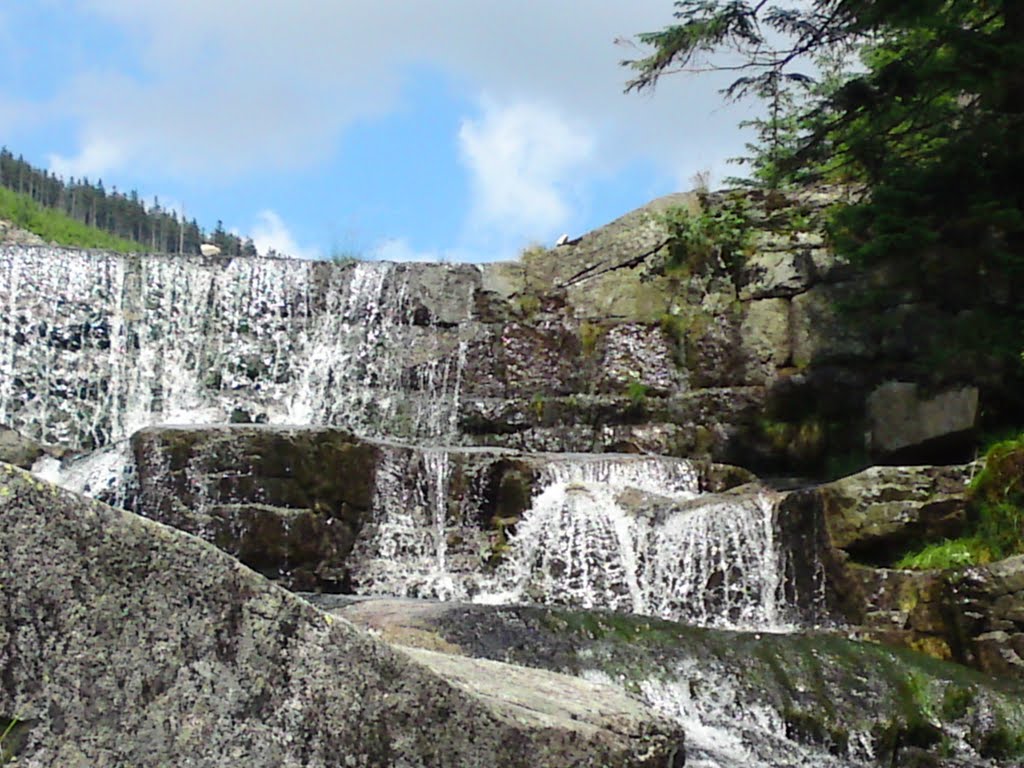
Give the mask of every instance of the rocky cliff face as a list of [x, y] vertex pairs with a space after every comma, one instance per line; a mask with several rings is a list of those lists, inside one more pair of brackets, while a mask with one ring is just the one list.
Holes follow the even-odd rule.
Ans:
[[[951, 390], [956, 410], [932, 390], [916, 391], [913, 353], [942, 324], [908, 299], [894, 308], [897, 323], [863, 323], [843, 309], [881, 278], [854, 271], [831, 255], [819, 231], [821, 213], [835, 194], [807, 193], [785, 203], [783, 217], [767, 201], [752, 196], [748, 209], [754, 233], [740, 263], [672, 264], [665, 210], [701, 207], [692, 194], [665, 197], [563, 247], [528, 253], [517, 263], [486, 265], [328, 264], [269, 259], [145, 257], [8, 246], [0, 248], [0, 303], [9, 308], [0, 347], [0, 421], [41, 442], [88, 450], [125, 439], [138, 428], [155, 423], [253, 422], [337, 425], [365, 434], [553, 451], [631, 450], [726, 461], [766, 471], [820, 473], [866, 460], [867, 452], [913, 458], [915, 446], [927, 444], [940, 454], [954, 455], [974, 426], [978, 409], [977, 389]], [[883, 383], [907, 377], [903, 390]]]

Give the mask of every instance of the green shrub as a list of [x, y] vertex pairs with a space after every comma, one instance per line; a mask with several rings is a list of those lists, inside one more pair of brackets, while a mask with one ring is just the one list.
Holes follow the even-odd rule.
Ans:
[[669, 266], [691, 272], [700, 272], [713, 261], [718, 261], [732, 271], [741, 266], [750, 237], [751, 229], [741, 202], [736, 201], [710, 207], [696, 215], [684, 207], [674, 207], [662, 214], [661, 221], [669, 232]]
[[649, 387], [641, 381], [634, 379], [627, 384], [626, 393], [633, 405], [640, 406], [644, 404], [649, 392]]

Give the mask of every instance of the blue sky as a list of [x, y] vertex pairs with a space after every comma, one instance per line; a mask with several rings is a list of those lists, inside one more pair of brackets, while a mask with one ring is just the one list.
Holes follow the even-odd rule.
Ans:
[[666, 78], [652, 96], [621, 93], [628, 72], [617, 63], [638, 53], [614, 42], [670, 23], [672, 0], [314, 0], [8, 0], [0, 5], [0, 143], [34, 163], [67, 176], [88, 177], [179, 209], [210, 230], [219, 218], [228, 229], [255, 237], [258, 246], [309, 258], [343, 252], [374, 258], [486, 261], [512, 257], [530, 243], [550, 243], [563, 231], [575, 237], [663, 194], [689, 188], [694, 174], [708, 170], [717, 181], [738, 171], [725, 160], [742, 152], [744, 136], [736, 126], [750, 108], [721, 105], [719, 78]]

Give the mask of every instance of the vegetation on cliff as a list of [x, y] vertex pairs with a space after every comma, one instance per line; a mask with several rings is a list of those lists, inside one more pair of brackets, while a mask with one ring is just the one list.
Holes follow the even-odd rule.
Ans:
[[938, 568], [951, 568], [990, 563], [1010, 556], [1024, 553], [1024, 434], [995, 443], [986, 453], [984, 467], [970, 484], [971, 503], [968, 530], [960, 537], [928, 545], [907, 554], [897, 563], [897, 567], [919, 570]]
[[879, 307], [910, 301], [935, 307], [949, 319], [941, 343], [921, 352], [920, 370], [942, 380], [985, 378], [992, 393], [1017, 420], [1024, 415], [1021, 356], [1024, 334], [1024, 45], [1024, 6], [1004, 1], [926, 0], [917, 3], [816, 0], [808, 4], [707, 0], [676, 1], [675, 24], [638, 37], [648, 54], [626, 63], [636, 72], [627, 90], [652, 88], [663, 75], [676, 72], [733, 71], [739, 76], [724, 92], [729, 99], [755, 95], [767, 101], [768, 116], [756, 122], [752, 184], [774, 189], [803, 182], [839, 182], [864, 191], [856, 201], [835, 209], [829, 227], [835, 248], [857, 264], [886, 272], [888, 288], [867, 299]]
[[143, 246], [135, 242], [114, 236], [108, 232], [75, 220], [60, 211], [42, 207], [27, 195], [15, 193], [8, 189], [0, 188], [0, 219], [8, 220], [18, 227], [37, 235], [47, 242], [76, 247], [101, 249], [122, 252], [134, 252], [144, 250]]

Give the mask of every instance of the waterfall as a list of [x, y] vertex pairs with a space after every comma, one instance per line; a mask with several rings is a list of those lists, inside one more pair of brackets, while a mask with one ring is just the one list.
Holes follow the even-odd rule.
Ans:
[[489, 586], [476, 599], [482, 602], [535, 602], [648, 614], [699, 625], [731, 628], [786, 629], [794, 620], [784, 595], [785, 553], [775, 540], [774, 501], [766, 492], [697, 496], [696, 474], [687, 462], [659, 458], [637, 459], [576, 459], [552, 464], [545, 471], [545, 485], [516, 529], [507, 555]]
[[[213, 424], [231, 421], [340, 426], [364, 434], [434, 439], [451, 435], [456, 426], [465, 345], [457, 328], [417, 324], [404, 266], [370, 261], [343, 265], [269, 258], [205, 259], [189, 257], [123, 255], [44, 248], [0, 247], [0, 305], [6, 309], [0, 328], [0, 421], [41, 442], [87, 451], [118, 443], [142, 427], [163, 424]], [[469, 316], [471, 285], [463, 293], [447, 297]], [[62, 482], [62, 473], [50, 466], [47, 475]]]
[[[691, 463], [680, 459], [634, 456], [545, 455], [532, 502], [508, 539], [496, 569], [483, 564], [488, 541], [478, 525], [480, 499], [464, 488], [458, 495], [452, 490], [452, 459], [445, 449], [417, 451], [392, 449], [378, 469], [374, 516], [353, 553], [353, 582], [358, 593], [442, 599], [468, 599], [486, 604], [539, 603], [653, 615], [705, 626], [783, 631], [799, 623], [801, 616], [784, 591], [787, 562], [791, 556], [776, 538], [774, 497], [762, 490], [727, 494], [700, 494], [698, 475]], [[457, 553], [450, 550], [451, 541], [460, 543]]]
[[452, 571], [448, 545], [449, 530], [458, 526], [449, 513], [452, 464], [450, 452], [442, 448], [413, 451], [403, 448], [385, 447], [377, 471], [375, 496], [373, 504], [374, 519], [357, 543], [352, 556], [352, 580], [358, 593], [421, 597], [447, 600], [466, 599], [472, 590], [473, 575], [469, 573], [456, 574]]
[[41, 458], [33, 468], [34, 473], [46, 481], [58, 484], [67, 489], [97, 499], [113, 506], [124, 508], [131, 506], [137, 483], [135, 468], [127, 440], [122, 440], [95, 451], [62, 461], [48, 456]]
[[[397, 265], [374, 261], [343, 265], [265, 258], [206, 260], [188, 257], [118, 255], [42, 248], [0, 247], [0, 303], [6, 310], [0, 341], [0, 421], [42, 442], [89, 450], [126, 438], [143, 426], [178, 423], [207, 424], [240, 421], [344, 426], [363, 434], [414, 437], [446, 437], [454, 424], [465, 352], [456, 330], [414, 324], [406, 273]], [[460, 297], [468, 310], [471, 296]]]
[[[413, 274], [408, 266], [374, 262], [343, 265], [265, 258], [211, 259], [93, 253], [46, 248], [0, 247], [0, 421], [35, 439], [79, 452], [66, 460], [42, 459], [36, 471], [61, 484], [119, 504], [128, 503], [133, 480], [127, 438], [145, 425], [240, 422], [340, 426], [364, 435], [417, 439], [438, 445], [455, 436], [470, 331], [459, 330], [472, 315], [474, 283], [441, 266]], [[482, 501], [466, 483], [448, 450], [387, 449], [377, 473], [373, 519], [360, 536], [353, 558], [352, 582], [360, 592], [493, 602], [537, 602], [645, 613], [709, 626], [783, 628], [798, 620], [783, 590], [788, 556], [776, 538], [773, 500], [763, 492], [701, 496], [697, 472], [687, 461], [643, 456], [545, 456], [530, 459], [537, 471], [529, 510], [495, 535], [478, 512]]]

